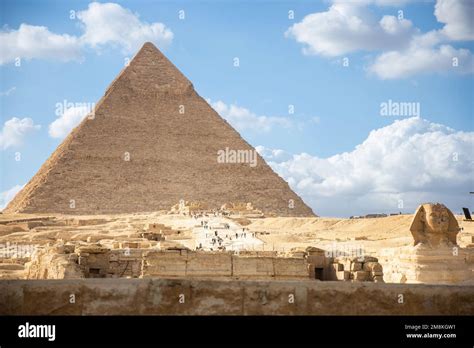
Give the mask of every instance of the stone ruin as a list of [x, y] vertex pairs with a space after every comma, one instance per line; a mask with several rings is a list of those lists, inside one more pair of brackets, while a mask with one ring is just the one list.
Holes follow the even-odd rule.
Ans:
[[372, 256], [364, 255], [353, 257], [327, 257], [324, 250], [312, 247], [306, 248], [310, 278], [314, 279], [336, 281], [360, 281], [383, 282], [383, 269], [382, 264], [378, 263], [378, 259]]
[[394, 248], [382, 250], [381, 254], [384, 259], [386, 281], [400, 283], [435, 283], [439, 284], [474, 283], [474, 254], [472, 248], [461, 248], [457, 242], [457, 235], [460, 230], [458, 223], [452, 212], [445, 205], [438, 203], [426, 203], [419, 206], [412, 221], [410, 228], [414, 241], [413, 245], [399, 248]]
[[137, 242], [122, 242], [113, 250], [98, 243], [76, 244], [58, 242], [57, 244], [43, 246], [37, 251], [31, 261], [25, 264], [25, 279], [64, 279], [87, 278], [198, 278], [240, 280], [268, 280], [272, 279], [289, 280], [306, 280], [310, 279], [326, 281], [364, 281], [383, 282], [382, 268], [376, 258], [365, 256], [355, 259], [328, 258], [324, 254], [324, 250], [310, 247], [303, 251], [298, 249], [283, 253], [272, 251], [208, 252], [190, 250], [179, 246], [163, 249], [145, 248]]
[[[239, 250], [215, 251], [193, 250], [192, 234], [188, 228], [172, 223], [173, 228], [146, 214], [130, 216], [99, 217], [95, 216], [83, 217], [35, 218], [35, 221], [11, 221], [1, 225], [6, 232], [11, 232], [21, 229], [35, 248], [33, 255], [19, 259], [15, 257], [0, 257], [0, 275], [6, 278], [47, 279], [108, 278], [215, 278], [231, 280], [259, 279], [263, 280], [280, 279], [360, 282], [365, 281], [379, 282], [383, 280], [382, 268], [375, 257], [365, 255], [363, 259], [353, 259], [338, 257], [329, 257], [324, 250], [313, 247], [301, 248], [294, 248], [289, 251], [261, 251]], [[250, 211], [254, 206], [247, 204], [227, 206], [225, 208], [240, 208]], [[245, 219], [241, 214], [228, 219], [239, 224]], [[11, 241], [27, 242], [20, 235]], [[174, 216], [164, 220], [179, 221]], [[212, 228], [219, 229], [219, 225]]]
[[256, 218], [263, 217], [263, 214], [261, 210], [255, 208], [251, 202], [229, 202], [224, 204], [220, 208], [220, 210], [223, 214], [228, 216], [235, 215], [251, 218]]
[[378, 258], [370, 256], [360, 256], [362, 257], [346, 258], [337, 258], [331, 265], [332, 269], [331, 276], [331, 280], [344, 280], [363, 281], [384, 282], [383, 277], [383, 266], [378, 262]]
[[180, 214], [189, 215], [195, 213], [199, 213], [201, 212], [210, 210], [209, 205], [208, 203], [197, 201], [188, 201], [180, 200], [180, 202], [172, 206], [169, 212], [169, 213], [174, 214]]
[[225, 216], [238, 216], [252, 218], [256, 218], [265, 217], [262, 211], [255, 208], [251, 202], [230, 202], [223, 204], [219, 207], [211, 207], [208, 203], [199, 201], [187, 201], [181, 200], [180, 202], [172, 206], [168, 213], [173, 214], [189, 215], [206, 214], [217, 214]]

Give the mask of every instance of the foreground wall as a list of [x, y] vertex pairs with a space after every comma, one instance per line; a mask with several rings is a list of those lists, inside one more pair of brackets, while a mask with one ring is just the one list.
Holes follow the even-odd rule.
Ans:
[[188, 250], [165, 250], [149, 252], [144, 256], [144, 260], [142, 268], [142, 277], [178, 278], [189, 277], [195, 277], [202, 278], [204, 277], [236, 279], [309, 279], [309, 274], [308, 263], [304, 257], [277, 257], [276, 253], [268, 252], [243, 252], [239, 255], [235, 255], [229, 252], [219, 253], [187, 251]]
[[474, 315], [474, 286], [434, 285], [411, 285], [397, 284], [303, 281], [234, 281], [167, 279], [89, 279], [71, 280], [14, 280], [0, 281], [0, 315], [131, 315], [135, 314], [142, 315], [158, 314], [163, 315], [417, 315]]

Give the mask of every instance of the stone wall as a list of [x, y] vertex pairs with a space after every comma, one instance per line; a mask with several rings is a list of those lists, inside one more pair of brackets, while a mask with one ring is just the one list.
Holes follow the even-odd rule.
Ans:
[[400, 283], [422, 283], [445, 284], [474, 284], [474, 250], [470, 248], [461, 248], [457, 246], [446, 246], [434, 248], [420, 244], [416, 246], [408, 246], [399, 248], [383, 249], [381, 252], [381, 261], [384, 265], [384, 277], [387, 282]]
[[308, 264], [305, 257], [282, 257], [273, 252], [243, 252], [239, 255], [228, 252], [211, 253], [213, 252], [190, 251], [185, 249], [169, 250], [155, 250], [135, 248], [113, 249], [92, 244], [77, 246], [71, 245], [47, 246], [41, 249], [25, 267], [25, 277], [29, 279], [63, 279], [80, 278], [163, 277], [176, 278], [185, 277], [208, 278], [249, 279], [305, 279], [309, 277]]
[[309, 274], [308, 265], [305, 258], [285, 257], [277, 257], [275, 253], [268, 253], [264, 254], [255, 252], [247, 252], [239, 254], [225, 253], [215, 253], [199, 252], [184, 250], [167, 250], [163, 251], [152, 251], [144, 255], [143, 261], [142, 277], [210, 277], [214, 278], [219, 277], [243, 279], [305, 279], [309, 278]]
[[85, 246], [66, 245], [62, 245], [46, 246], [39, 249], [29, 262], [25, 263], [25, 279], [65, 279], [88, 278], [109, 278], [132, 277], [138, 278], [141, 274], [143, 249], [110, 249], [92, 244]]
[[[246, 256], [248, 257], [233, 256], [233, 276], [246, 279], [251, 278], [270, 278], [275, 277], [274, 258], [270, 257]], [[308, 276], [306, 273], [306, 277]]]
[[[363, 273], [369, 275], [371, 270], [346, 268], [350, 271], [343, 271], [343, 265], [337, 260], [319, 255], [300, 253], [296, 252], [282, 255], [274, 251], [243, 251], [238, 254], [227, 252], [215, 252], [193, 251], [185, 249], [172, 249], [162, 250], [137, 248], [136, 246], [118, 249], [113, 249], [95, 244], [87, 245], [63, 245], [45, 246], [25, 266], [25, 279], [62, 279], [85, 278], [120, 278], [124, 277], [135, 278], [143, 277], [174, 278], [192, 277], [197, 278], [258, 279], [309, 279], [332, 280], [374, 281], [373, 277], [339, 277], [339, 273], [356, 274]], [[321, 277], [315, 275], [316, 269], [323, 270]]]
[[[389, 284], [366, 282], [351, 283], [345, 282], [285, 281], [242, 281], [182, 279], [72, 279], [67, 280], [8, 280], [0, 281], [0, 315], [7, 315], [474, 315], [474, 286], [433, 285], [419, 284]], [[71, 304], [70, 299], [73, 293], [76, 301]], [[404, 296], [400, 304], [400, 295]]]

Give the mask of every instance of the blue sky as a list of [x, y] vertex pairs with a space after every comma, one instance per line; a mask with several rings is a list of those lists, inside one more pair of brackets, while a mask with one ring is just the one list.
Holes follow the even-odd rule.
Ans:
[[[92, 8], [89, 1], [16, 1], [1, 2], [1, 40], [0, 91], [2, 127], [0, 192], [4, 203], [30, 179], [63, 139], [65, 129], [52, 137], [50, 126], [59, 116], [55, 114], [56, 104], [64, 101], [93, 103], [99, 100], [106, 88], [122, 68], [126, 57], [132, 57], [136, 47], [151, 38], [174, 64], [193, 82], [195, 89], [253, 145], [257, 146], [269, 163], [318, 214], [336, 216], [357, 215], [372, 212], [413, 211], [422, 200], [446, 202], [454, 211], [473, 203], [467, 192], [473, 190], [474, 127], [473, 106], [473, 33], [472, 6], [469, 2], [392, 0], [388, 5], [382, 0], [366, 0], [358, 2], [305, 1], [296, 3], [285, 1], [119, 1], [107, 8], [104, 3]], [[388, 101], [418, 103], [421, 115], [381, 116], [380, 104]], [[411, 151], [401, 151], [408, 143], [419, 156], [412, 173], [404, 166]], [[70, 19], [71, 10], [101, 17], [97, 28], [86, 17]], [[116, 38], [113, 30], [138, 30], [138, 38]], [[113, 21], [125, 13], [135, 17], [137, 29], [131, 21]], [[163, 31], [150, 33], [149, 28], [159, 22]], [[42, 44], [41, 37], [57, 39], [55, 44]], [[377, 184], [362, 180], [376, 174]], [[451, 58], [459, 58], [459, 66], [452, 67]], [[15, 66], [15, 57], [21, 57], [21, 66]], [[379, 130], [370, 143], [370, 132]], [[184, 10], [185, 18], [179, 19], [180, 10]], [[289, 114], [289, 105], [294, 107], [294, 114]], [[294, 18], [289, 18], [289, 11], [294, 11]], [[346, 57], [350, 65], [342, 66]], [[241, 64], [234, 66], [236, 56]], [[14, 160], [20, 152], [21, 161]]]

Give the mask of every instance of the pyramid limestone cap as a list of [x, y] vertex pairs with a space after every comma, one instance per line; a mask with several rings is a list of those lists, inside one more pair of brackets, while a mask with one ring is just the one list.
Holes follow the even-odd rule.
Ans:
[[134, 57], [111, 84], [106, 93], [107, 94], [117, 85], [124, 85], [141, 94], [160, 93], [168, 93], [177, 95], [193, 93], [194, 89], [192, 84], [166, 56], [151, 42], [146, 42], [137, 53]]

